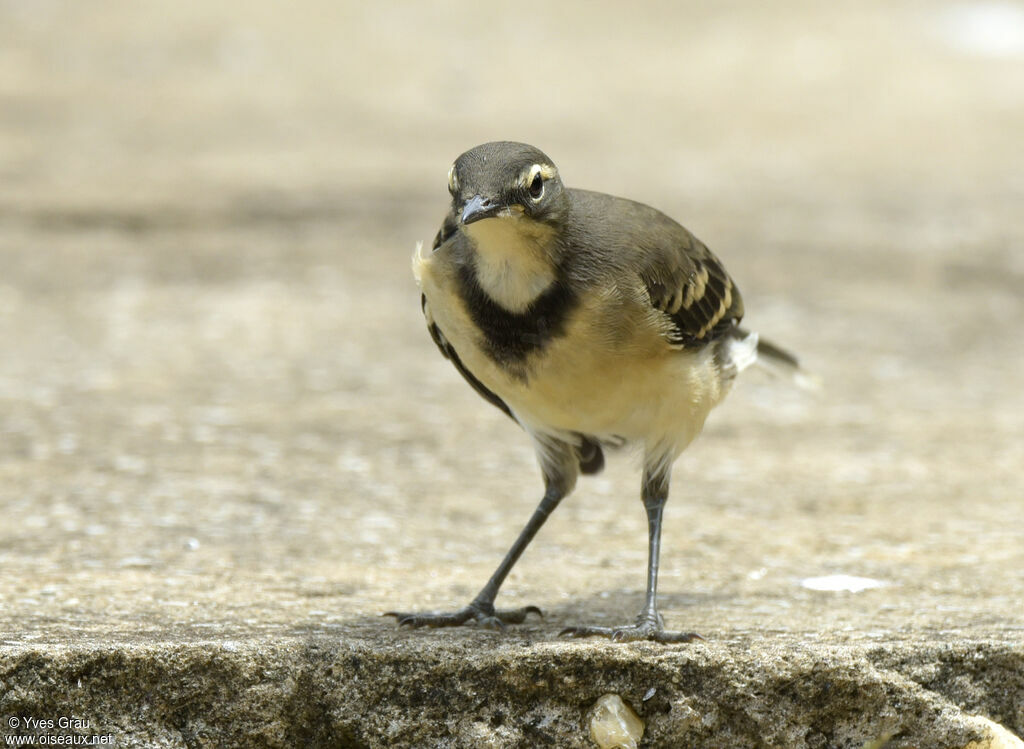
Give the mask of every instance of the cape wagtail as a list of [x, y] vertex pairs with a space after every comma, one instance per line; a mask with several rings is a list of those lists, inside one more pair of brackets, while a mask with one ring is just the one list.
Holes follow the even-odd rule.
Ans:
[[656, 601], [662, 516], [673, 462], [699, 433], [711, 409], [723, 399], [737, 375], [761, 356], [796, 372], [796, 358], [738, 327], [744, 312], [740, 292], [714, 254], [681, 225], [648, 205], [596, 192], [565, 188], [553, 161], [535, 147], [515, 142], [492, 142], [471, 149], [457, 159], [448, 173], [452, 205], [428, 253], [420, 245], [413, 256], [413, 270], [422, 292], [422, 308], [432, 340], [479, 395], [517, 422], [533, 440], [545, 485], [544, 498], [488, 582], [466, 607], [451, 613], [391, 613], [401, 625], [440, 627], [474, 622], [494, 628], [522, 621], [538, 608], [496, 609], [493, 602], [507, 574], [555, 507], [572, 490], [580, 473], [595, 474], [604, 466], [603, 446], [635, 443], [643, 452], [642, 499], [649, 525], [649, 560], [645, 603], [634, 624], [620, 627], [575, 626], [561, 633], [574, 636], [604, 635], [618, 641], [686, 642], [698, 634], [666, 631]]

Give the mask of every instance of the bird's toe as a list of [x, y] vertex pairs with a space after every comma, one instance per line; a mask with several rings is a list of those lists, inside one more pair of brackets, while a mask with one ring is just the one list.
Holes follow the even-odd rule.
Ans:
[[692, 632], [678, 632], [668, 631], [650, 622], [614, 628], [608, 627], [585, 626], [581, 627], [569, 627], [562, 630], [560, 636], [579, 638], [596, 636], [605, 637], [616, 643], [622, 643], [642, 641], [650, 641], [662, 643], [683, 643], [703, 639], [699, 634]]
[[414, 613], [390, 611], [382, 615], [394, 617], [399, 626], [415, 628], [426, 627], [434, 628], [460, 626], [472, 621], [482, 628], [494, 630], [504, 630], [506, 624], [518, 624], [524, 622], [529, 614], [534, 613], [542, 617], [542, 611], [537, 606], [527, 606], [515, 609], [495, 609], [492, 604], [475, 602], [455, 612], [432, 612]]

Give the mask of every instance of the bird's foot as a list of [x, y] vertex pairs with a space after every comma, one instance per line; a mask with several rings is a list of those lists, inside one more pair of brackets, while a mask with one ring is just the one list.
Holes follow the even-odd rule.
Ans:
[[484, 628], [498, 630], [503, 630], [506, 624], [518, 624], [523, 622], [531, 612], [543, 617], [541, 610], [535, 606], [527, 606], [516, 609], [495, 609], [492, 603], [486, 602], [474, 601], [458, 611], [445, 613], [420, 613], [386, 612], [383, 616], [394, 616], [399, 625], [415, 628], [426, 627], [444, 627], [459, 626], [471, 621]]
[[614, 642], [652, 641], [662, 643], [682, 643], [705, 639], [695, 632], [675, 632], [665, 630], [660, 615], [650, 616], [642, 613], [635, 624], [619, 627], [603, 627], [593, 626], [571, 627], [562, 630], [560, 636], [579, 638], [595, 636], [607, 637]]

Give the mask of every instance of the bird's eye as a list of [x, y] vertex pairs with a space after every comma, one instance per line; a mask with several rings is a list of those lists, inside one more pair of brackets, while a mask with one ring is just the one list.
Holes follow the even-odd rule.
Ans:
[[536, 201], [540, 199], [543, 194], [544, 189], [543, 178], [539, 171], [534, 174], [529, 186], [529, 193], [532, 199]]

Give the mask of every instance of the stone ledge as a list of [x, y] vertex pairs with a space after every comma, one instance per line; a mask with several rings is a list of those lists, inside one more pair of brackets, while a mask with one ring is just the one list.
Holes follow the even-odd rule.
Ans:
[[[181, 747], [210, 746], [531, 746], [592, 747], [587, 726], [588, 711], [602, 694], [616, 693], [640, 714], [647, 726], [640, 746], [743, 747], [1020, 747], [1010, 732], [1024, 733], [1024, 645], [994, 640], [931, 644], [914, 640], [881, 645], [809, 643], [791, 635], [670, 646], [561, 641], [530, 630], [502, 637], [486, 632], [406, 632], [366, 625], [313, 636], [219, 640], [6, 646], [0, 653], [2, 730], [8, 735], [30, 735], [25, 720], [69, 717], [89, 722], [82, 735], [112, 734], [113, 746]], [[21, 731], [11, 730], [10, 718], [22, 720]]]

